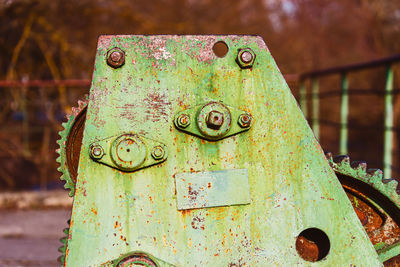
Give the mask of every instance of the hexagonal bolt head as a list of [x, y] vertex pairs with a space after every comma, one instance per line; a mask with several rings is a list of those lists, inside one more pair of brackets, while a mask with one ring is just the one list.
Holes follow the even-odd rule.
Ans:
[[116, 47], [111, 49], [107, 51], [107, 61], [108, 65], [114, 68], [118, 68], [125, 64], [125, 53], [120, 48]]
[[163, 147], [159, 146], [157, 146], [153, 148], [152, 153], [153, 154], [151, 154], [154, 159], [157, 160], [163, 159], [164, 155], [165, 155], [165, 151], [164, 151]]
[[90, 151], [90, 155], [93, 159], [98, 160], [99, 160], [104, 156], [104, 152], [103, 148], [99, 145], [93, 145], [92, 147], [91, 145]]
[[252, 49], [248, 48], [243, 48], [245, 49], [240, 49], [237, 56], [236, 61], [239, 66], [244, 69], [246, 68], [250, 68], [253, 66], [256, 56], [256, 55]]
[[238, 122], [239, 126], [243, 128], [247, 128], [250, 127], [252, 120], [252, 116], [249, 114], [241, 114], [239, 117]]
[[189, 126], [190, 124], [190, 119], [189, 115], [185, 114], [180, 114], [177, 119], [176, 121], [178, 126], [181, 128], [185, 128]]
[[223, 125], [224, 120], [224, 116], [221, 112], [213, 110], [214, 111], [209, 112], [209, 113], [207, 116], [206, 121], [208, 128], [214, 129], [217, 130]]

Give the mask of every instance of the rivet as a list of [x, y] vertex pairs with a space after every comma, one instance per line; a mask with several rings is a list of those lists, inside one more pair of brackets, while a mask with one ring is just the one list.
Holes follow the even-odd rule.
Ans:
[[177, 118], [176, 123], [177, 121], [177, 125], [181, 128], [185, 128], [189, 126], [190, 124], [190, 119], [189, 115], [185, 114], [180, 114]]
[[118, 68], [125, 64], [125, 53], [120, 48], [116, 47], [114, 47], [107, 52], [107, 61], [108, 65], [114, 68]]
[[247, 128], [250, 127], [252, 120], [252, 116], [249, 114], [241, 114], [239, 117], [238, 122], [239, 126], [243, 128]]
[[162, 146], [155, 146], [152, 151], [152, 156], [155, 160], [159, 160], [163, 158], [165, 154], [165, 152]]
[[92, 146], [91, 146], [90, 150], [90, 154], [92, 158], [96, 160], [100, 160], [103, 157], [104, 153], [103, 148], [99, 145], [94, 145]]
[[245, 49], [240, 49], [237, 56], [236, 61], [239, 66], [244, 69], [246, 68], [250, 68], [253, 66], [256, 56], [256, 55], [252, 49], [248, 48], [243, 48]]

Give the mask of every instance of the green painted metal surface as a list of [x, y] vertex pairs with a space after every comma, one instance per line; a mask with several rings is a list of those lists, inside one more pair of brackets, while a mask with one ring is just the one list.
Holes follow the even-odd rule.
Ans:
[[188, 173], [187, 172], [181, 173], [175, 175], [177, 196], [177, 206], [178, 210], [186, 210], [198, 208], [237, 205], [243, 205], [251, 203], [248, 177], [248, 173], [247, 169], [236, 169], [234, 170], [228, 170], [208, 172]]
[[[99, 40], [82, 145], [66, 257], [66, 266], [113, 266], [121, 256], [137, 251], [146, 253], [160, 266], [381, 266], [378, 256], [355, 214], [351, 205], [274, 61], [263, 40], [256, 36], [101, 36]], [[250, 204], [178, 210], [176, 176], [185, 173], [195, 179], [197, 173], [247, 169], [250, 195]], [[168, 149], [168, 158], [162, 163], [128, 172], [107, 166], [92, 159], [90, 155], [90, 145], [106, 138], [131, 132], [164, 144]], [[178, 130], [174, 124], [176, 113], [209, 102], [220, 102], [247, 112], [254, 118], [250, 130], [219, 140], [209, 140]], [[304, 229], [317, 228], [326, 233], [330, 241], [329, 255], [317, 262], [307, 262], [296, 252], [296, 238]], [[240, 68], [235, 60], [239, 49], [250, 48], [256, 55], [253, 67], [245, 69]], [[125, 64], [118, 68], [111, 68], [106, 61], [107, 50], [118, 47], [125, 52]], [[215, 56], [211, 48], [218, 41], [225, 41], [230, 51], [222, 59]]]

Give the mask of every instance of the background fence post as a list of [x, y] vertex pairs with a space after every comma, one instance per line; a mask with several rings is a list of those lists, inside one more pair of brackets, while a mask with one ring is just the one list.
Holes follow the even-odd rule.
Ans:
[[385, 99], [385, 109], [384, 142], [384, 157], [383, 162], [384, 170], [384, 178], [391, 178], [392, 157], [393, 135], [393, 94], [392, 96], [393, 90], [393, 70], [392, 65], [388, 65], [386, 71]]
[[348, 76], [346, 72], [341, 73], [341, 104], [340, 123], [341, 121], [340, 128], [340, 154], [345, 156], [348, 152], [348, 124], [349, 102], [349, 98], [348, 91], [349, 87], [348, 80]]
[[[27, 96], [28, 92], [28, 88], [25, 84], [22, 88], [21, 93], [21, 101], [22, 121], [22, 134], [23, 154], [26, 156], [30, 156], [30, 146], [29, 141], [30, 143], [29, 137], [30, 139], [29, 132], [29, 118], [28, 103]], [[27, 82], [29, 80], [28, 77], [24, 76], [22, 80], [23, 82]]]
[[312, 123], [312, 127], [314, 134], [317, 139], [319, 139], [319, 83], [317, 78], [312, 78]]
[[305, 80], [301, 79], [300, 82], [299, 90], [300, 106], [305, 118], [307, 119], [308, 115], [307, 104], [307, 89], [305, 84]]

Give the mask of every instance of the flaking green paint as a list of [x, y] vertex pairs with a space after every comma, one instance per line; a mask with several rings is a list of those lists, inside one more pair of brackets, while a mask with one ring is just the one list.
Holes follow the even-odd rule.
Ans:
[[[101, 36], [99, 40], [83, 140], [65, 266], [98, 266], [114, 260], [127, 253], [140, 250], [174, 266], [351, 266], [381, 266], [378, 256], [357, 218], [349, 201], [296, 103], [284, 79], [262, 39], [256, 36]], [[179, 173], [219, 171], [231, 169], [248, 169], [251, 204], [177, 211], [176, 200], [175, 175]], [[97, 163], [90, 158], [88, 151], [90, 143], [127, 132], [134, 132], [151, 139], [160, 141], [168, 147], [168, 158], [164, 163], [128, 173]], [[174, 126], [174, 115], [183, 110], [210, 101], [219, 101], [250, 113], [254, 118], [251, 130], [217, 141], [208, 141], [177, 130]], [[331, 250], [326, 258], [316, 263], [307, 262], [298, 256], [295, 247], [296, 237], [303, 229], [316, 227], [324, 231], [330, 238]], [[251, 69], [240, 69], [235, 60], [238, 49], [250, 47], [257, 55], [254, 65]], [[118, 47], [125, 51], [126, 63], [116, 70], [108, 66], [105, 57], [108, 49]], [[212, 45], [220, 40], [225, 41], [230, 50], [224, 58], [217, 58], [212, 51]], [[199, 221], [203, 227], [192, 227]]]

